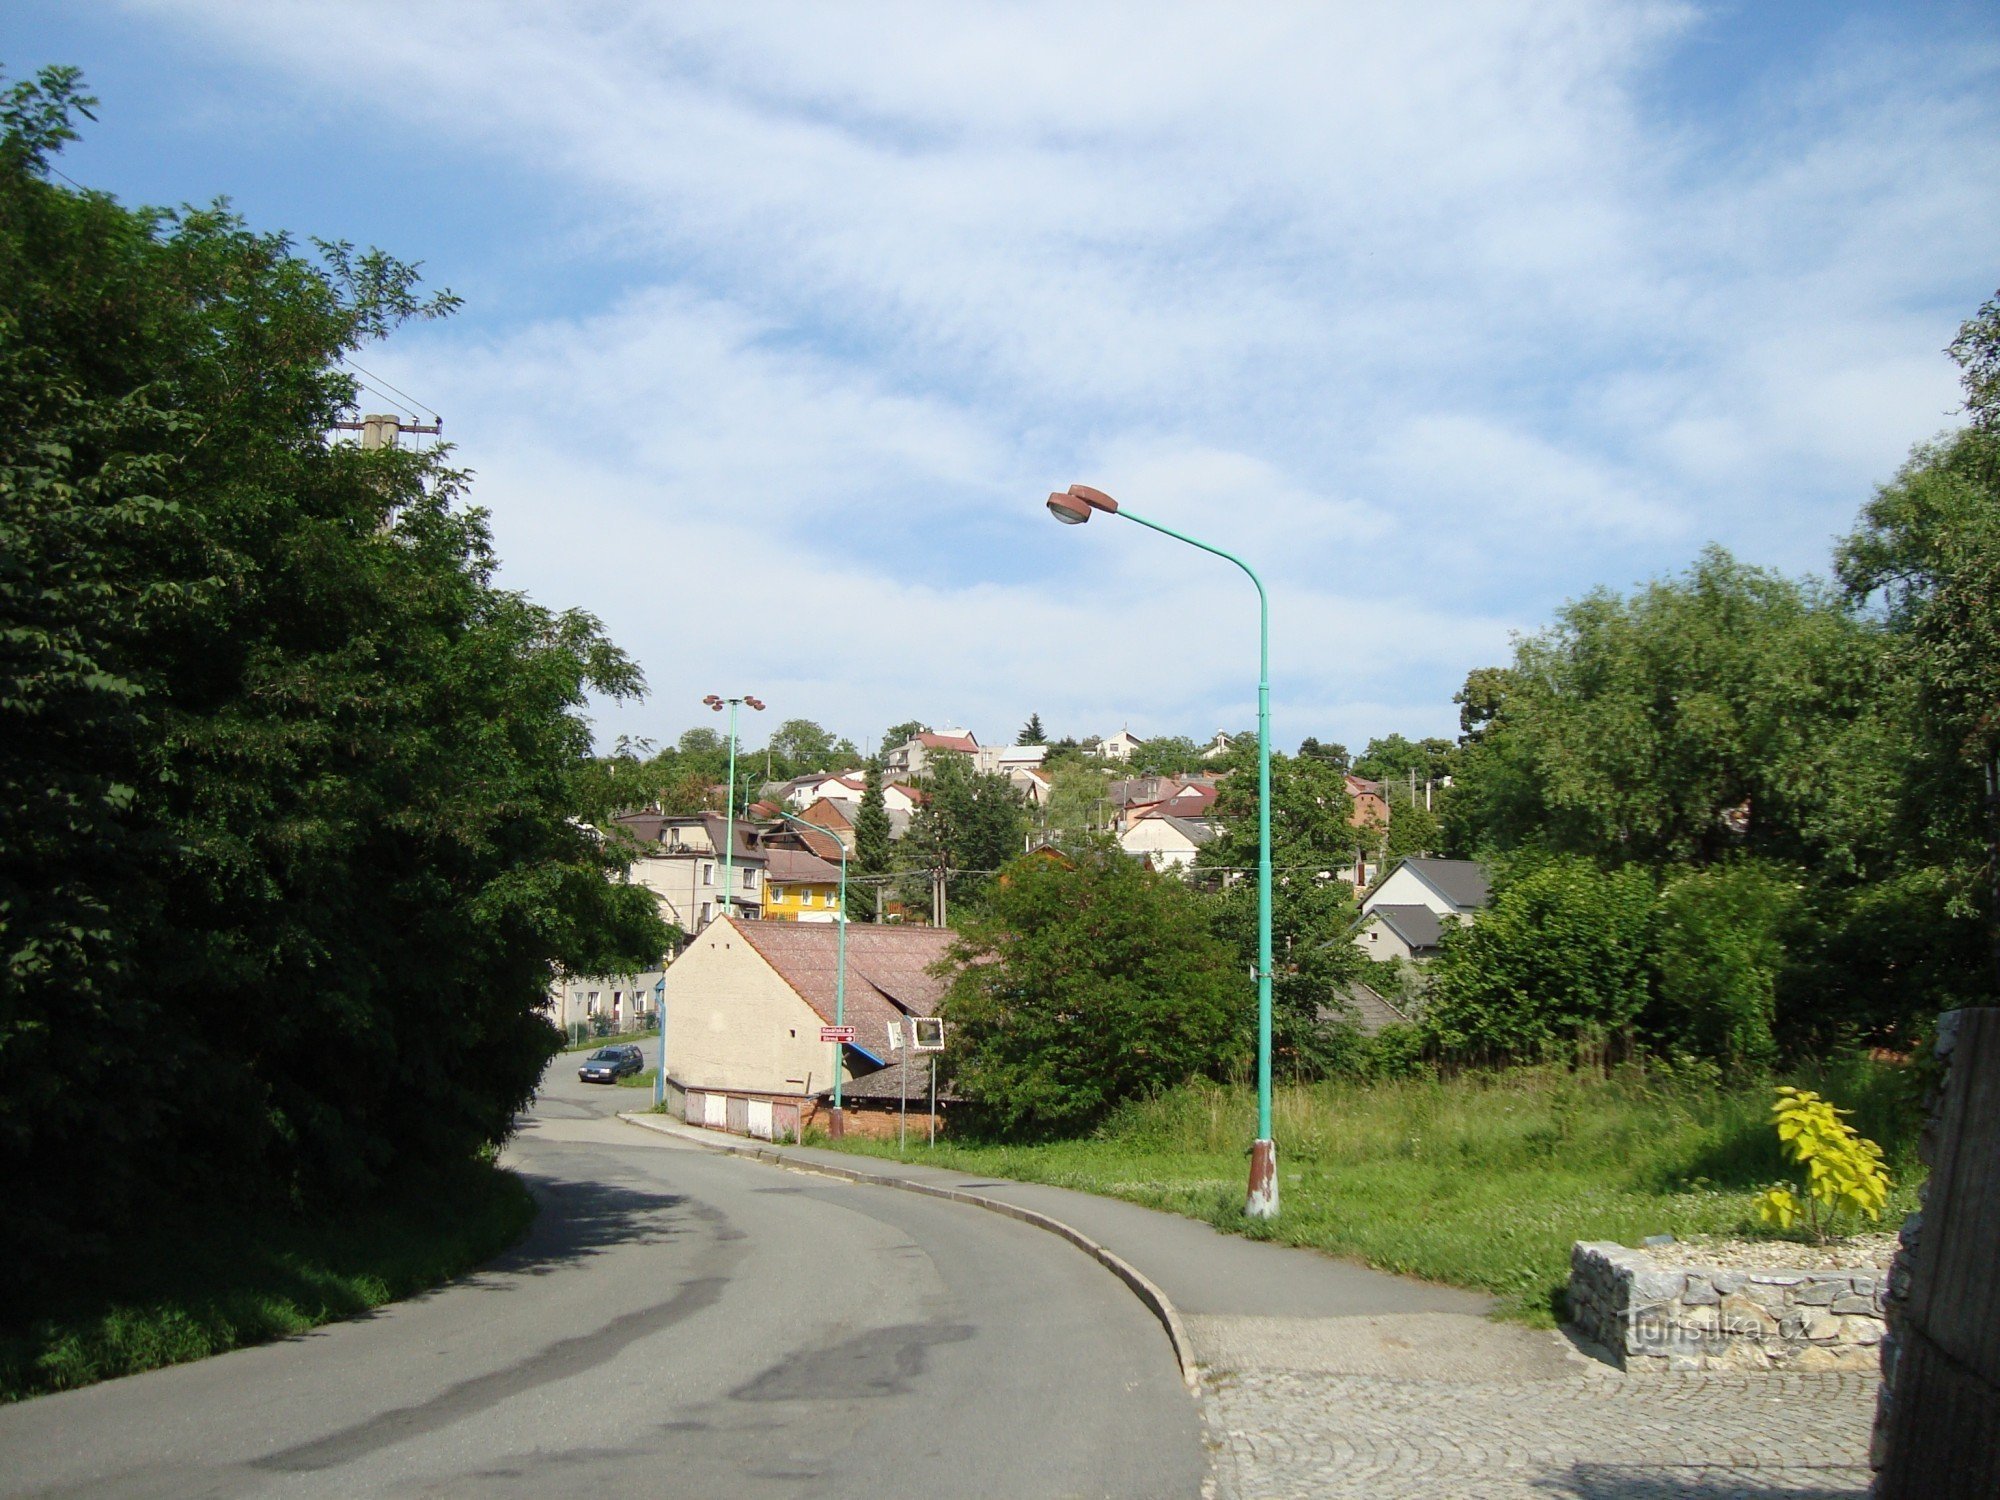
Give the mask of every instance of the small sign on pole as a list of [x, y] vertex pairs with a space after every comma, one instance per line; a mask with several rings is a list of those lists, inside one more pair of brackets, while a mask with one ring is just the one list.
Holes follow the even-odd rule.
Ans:
[[853, 1043], [856, 1033], [855, 1028], [851, 1026], [829, 1026], [821, 1027], [820, 1040], [824, 1043]]
[[936, 1017], [912, 1017], [912, 1044], [915, 1051], [922, 1053], [931, 1053], [944, 1051], [945, 1037], [945, 1021]]

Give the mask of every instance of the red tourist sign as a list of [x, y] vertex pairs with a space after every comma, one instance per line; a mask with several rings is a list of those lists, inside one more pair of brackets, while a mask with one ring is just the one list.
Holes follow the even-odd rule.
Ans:
[[853, 1026], [822, 1026], [820, 1033], [820, 1040], [825, 1043], [852, 1043], [856, 1033]]

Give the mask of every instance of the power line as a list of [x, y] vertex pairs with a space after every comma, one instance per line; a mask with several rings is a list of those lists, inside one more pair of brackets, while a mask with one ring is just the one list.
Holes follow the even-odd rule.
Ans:
[[[353, 370], [410, 403], [409, 411], [414, 415], [420, 412], [428, 412], [435, 421], [442, 421], [439, 413], [433, 408], [395, 386], [384, 378], [361, 366], [349, 357], [343, 355], [341, 360]], [[385, 392], [377, 391], [382, 394], [388, 399]]]

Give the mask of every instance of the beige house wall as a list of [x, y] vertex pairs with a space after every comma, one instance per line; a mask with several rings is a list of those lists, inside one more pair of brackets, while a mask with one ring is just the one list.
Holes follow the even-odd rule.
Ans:
[[[1398, 959], [1409, 960], [1413, 958], [1413, 950], [1381, 919], [1368, 920], [1354, 937], [1355, 945], [1373, 960], [1388, 961]], [[1392, 904], [1413, 905], [1419, 903], [1406, 901]]]
[[830, 1086], [836, 1048], [819, 1040], [820, 1017], [726, 921], [716, 920], [688, 947], [667, 971], [666, 1015], [667, 1063], [670, 1079], [685, 1089], [711, 1089], [742, 1093], [801, 1094]]
[[1425, 906], [1440, 917], [1469, 921], [1469, 916], [1462, 916], [1428, 884], [1405, 866], [1400, 866], [1388, 878], [1364, 903], [1364, 912], [1385, 905]]

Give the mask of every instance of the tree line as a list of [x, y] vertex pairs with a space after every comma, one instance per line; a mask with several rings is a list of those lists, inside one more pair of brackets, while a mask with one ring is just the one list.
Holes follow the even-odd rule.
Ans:
[[666, 936], [646, 893], [608, 879], [616, 859], [585, 822], [597, 775], [582, 709], [587, 694], [636, 695], [641, 674], [584, 612], [551, 610], [496, 585], [488, 524], [444, 452], [365, 451], [327, 436], [356, 400], [341, 358], [409, 320], [447, 315], [457, 299], [421, 293], [415, 269], [381, 253], [254, 232], [224, 207], [138, 210], [53, 179], [53, 159], [91, 109], [74, 69], [52, 68], [0, 91], [0, 532], [0, 1187], [8, 1311], [110, 1248], [122, 1224], [167, 1204], [267, 1202], [317, 1212], [364, 1202], [387, 1182], [488, 1151], [506, 1136], [558, 1039], [538, 1013], [554, 968], [623, 969], [656, 959]]

